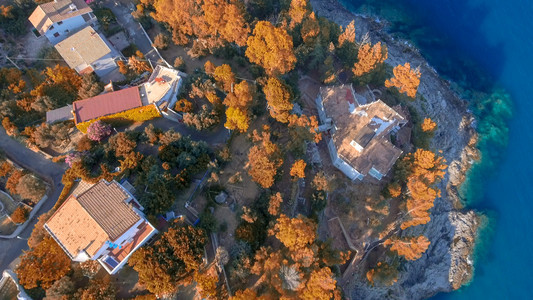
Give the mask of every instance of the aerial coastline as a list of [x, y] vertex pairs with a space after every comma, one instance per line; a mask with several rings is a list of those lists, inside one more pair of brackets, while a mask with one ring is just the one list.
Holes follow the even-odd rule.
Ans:
[[[418, 25], [403, 25], [404, 17], [417, 16], [390, 2], [362, 3], [337, 0], [202, 0], [106, 1], [58, 0], [34, 5], [34, 12], [18, 3], [2, 8], [0, 31], [11, 43], [0, 63], [0, 177], [0, 269], [12, 269], [14, 289], [35, 299], [61, 296], [66, 299], [88, 299], [101, 292], [109, 299], [323, 299], [424, 299], [461, 289], [473, 281], [477, 256], [492, 211], [471, 204], [486, 161], [498, 148], [485, 150], [506, 133], [505, 118], [511, 114], [496, 92], [466, 86], [471, 70], [456, 63], [444, 68], [433, 58], [447, 51], [429, 51], [420, 39], [428, 38], [433, 47], [448, 45], [447, 39]], [[350, 11], [374, 11], [373, 3], [395, 16], [358, 14]], [[449, 69], [465, 72], [461, 78], [449, 76]]]
[[[354, 283], [345, 287], [345, 291], [355, 298], [378, 299], [390, 292], [401, 298], [428, 298], [440, 292], [449, 292], [469, 283], [474, 273], [473, 257], [479, 230], [485, 223], [483, 216], [465, 208], [459, 192], [461, 185], [465, 182], [467, 174], [474, 163], [481, 158], [476, 146], [478, 136], [475, 129], [476, 120], [468, 108], [468, 103], [452, 90], [450, 82], [442, 79], [434, 68], [427, 63], [418, 50], [410, 42], [395, 39], [385, 32], [388, 20], [379, 20], [373, 17], [350, 12], [338, 0], [310, 0], [316, 14], [325, 17], [344, 27], [354, 19], [358, 38], [368, 33], [373, 42], [381, 41], [387, 44], [389, 52], [387, 64], [396, 65], [407, 61], [416, 66], [420, 66], [422, 72], [421, 83], [418, 91], [431, 107], [432, 116], [440, 125], [431, 145], [433, 149], [444, 150], [442, 154], [449, 164], [448, 174], [442, 182], [442, 197], [436, 199], [431, 222], [423, 229], [437, 249], [428, 249], [428, 252], [441, 253], [434, 258], [424, 257], [412, 263], [400, 277], [399, 284], [392, 289], [369, 289], [363, 284]], [[414, 285], [408, 283], [411, 276], [426, 280], [411, 281]], [[450, 265], [439, 261], [439, 259], [450, 259]], [[438, 281], [438, 277], [447, 277], [449, 281]], [[451, 233], [444, 228], [453, 228]], [[418, 274], [424, 270], [426, 276]], [[406, 283], [402, 285], [402, 278]]]

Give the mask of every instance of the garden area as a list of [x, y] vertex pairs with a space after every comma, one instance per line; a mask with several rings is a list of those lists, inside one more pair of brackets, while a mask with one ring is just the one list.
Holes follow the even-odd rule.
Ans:
[[31, 211], [40, 200], [46, 195], [47, 187], [43, 180], [39, 178], [27, 171], [17, 166], [3, 157], [0, 161], [0, 235], [8, 235], [13, 233], [17, 226], [25, 222], [28, 218]]

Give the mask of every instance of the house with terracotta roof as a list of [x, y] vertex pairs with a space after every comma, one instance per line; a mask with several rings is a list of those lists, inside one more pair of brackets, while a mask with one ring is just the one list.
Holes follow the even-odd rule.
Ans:
[[94, 72], [99, 76], [102, 77], [118, 69], [117, 61], [122, 58], [120, 54], [107, 40], [104, 36], [94, 30], [91, 26], [87, 26], [71, 35], [55, 45], [56, 49], [70, 67], [75, 70], [80, 74], [86, 74]]
[[71, 33], [84, 27], [95, 23], [97, 20], [91, 8], [82, 0], [55, 0], [38, 5], [29, 18], [29, 20], [40, 35], [46, 36], [53, 45], [63, 40]]
[[361, 180], [368, 175], [380, 180], [388, 173], [403, 151], [391, 143], [391, 136], [408, 122], [395, 110], [380, 100], [369, 102], [363, 97], [355, 92], [351, 85], [342, 85], [340, 86], [324, 87], [320, 88], [316, 101], [321, 123], [319, 130], [324, 133], [331, 159], [334, 165], [352, 180]]
[[157, 106], [160, 110], [169, 107], [173, 107], [177, 99], [177, 94], [182, 83], [182, 78], [179, 71], [161, 66], [157, 66], [154, 70], [148, 81], [138, 86], [129, 87], [125, 89], [110, 92], [98, 95], [94, 97], [73, 102], [72, 111], [74, 115], [74, 120], [76, 124], [82, 123], [87, 121], [141, 107], [152, 105]]
[[74, 120], [76, 124], [82, 123], [88, 121], [101, 117], [114, 114], [143, 106], [142, 104], [138, 86], [134, 86], [125, 89], [102, 94], [86, 99], [73, 102], [73, 108]]
[[73, 261], [82, 262], [90, 260], [97, 260], [106, 270], [110, 275], [118, 272], [134, 252], [156, 234], [157, 230], [151, 225], [142, 212], [143, 208], [128, 190], [116, 181], [102, 180], [93, 185], [82, 182], [43, 226], [46, 230]]

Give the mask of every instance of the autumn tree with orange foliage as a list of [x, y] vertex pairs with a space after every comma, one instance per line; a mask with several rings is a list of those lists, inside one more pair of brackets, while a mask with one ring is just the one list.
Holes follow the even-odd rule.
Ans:
[[240, 83], [234, 86], [233, 92], [230, 92], [226, 97], [223, 103], [227, 106], [226, 113], [227, 120], [225, 124], [225, 127], [231, 130], [238, 130], [241, 132], [246, 132], [249, 126], [250, 116], [249, 106], [251, 105], [253, 98], [250, 85], [245, 81], [241, 81]]
[[306, 45], [314, 45], [315, 42], [320, 33], [320, 25], [316, 16], [314, 12], [310, 12], [312, 13], [308, 16], [310, 17], [305, 18], [302, 24], [302, 27], [300, 31], [303, 40]]
[[255, 144], [252, 148], [251, 146], [248, 156], [248, 166], [247, 164], [248, 172], [253, 180], [264, 188], [269, 188], [273, 185], [275, 176], [276, 176], [278, 169], [282, 164], [281, 154], [277, 145], [270, 140], [270, 127], [265, 126], [261, 135], [254, 129], [253, 136]]
[[301, 23], [304, 19], [306, 15], [310, 12], [310, 8], [309, 1], [307, 0], [292, 0], [290, 6], [289, 11], [289, 15], [291, 19], [290, 26], [292, 28]]
[[194, 280], [197, 285], [197, 289], [202, 299], [216, 299], [217, 289], [218, 277], [214, 274], [209, 273], [205, 272], [196, 272], [194, 276]]
[[387, 58], [388, 54], [386, 46], [381, 44], [381, 41], [372, 46], [368, 43], [361, 45], [358, 51], [358, 61], [354, 64], [354, 68], [351, 69], [355, 76], [361, 76], [365, 74], [370, 72], [375, 69], [380, 65], [382, 65]]
[[205, 44], [210, 51], [222, 46], [225, 42], [237, 44], [239, 46], [245, 46], [250, 30], [249, 26], [244, 17], [244, 7], [237, 2], [222, 0], [183, 0], [179, 1], [163, 0], [155, 0], [153, 3], [154, 12], [150, 15], [157, 21], [167, 23], [172, 30], [173, 37], [173, 41], [180, 45], [184, 45], [188, 43], [190, 38], [197, 37], [201, 44]]
[[313, 271], [302, 292], [300, 293], [299, 298], [303, 300], [328, 300], [333, 298], [336, 299], [341, 299], [340, 293], [336, 288], [336, 281], [332, 272], [329, 267], [325, 267], [320, 269]]
[[256, 292], [252, 289], [246, 289], [244, 290], [240, 290], [236, 292], [234, 296], [230, 297], [230, 300], [267, 300], [267, 297], [262, 296], [258, 296]]
[[214, 74], [216, 66], [210, 61], [208, 61], [210, 60], [206, 61], [204, 65], [204, 69], [207, 74]]
[[295, 218], [290, 218], [282, 213], [271, 231], [271, 235], [273, 235], [289, 249], [291, 259], [305, 267], [309, 267], [315, 260], [315, 254], [311, 248], [316, 236], [317, 225], [311, 220], [300, 215]]
[[276, 223], [273, 229], [273, 233], [279, 241], [280, 240], [290, 251], [295, 251], [299, 249], [307, 247], [315, 241], [317, 225], [309, 219], [301, 215], [295, 218], [290, 218], [282, 213]]
[[312, 184], [313, 188], [314, 188], [319, 191], [323, 191], [327, 192], [330, 191], [329, 183], [323, 171], [321, 171], [317, 173], [313, 179]]
[[193, 110], [193, 106], [192, 102], [191, 102], [186, 99], [181, 99], [177, 101], [175, 106], [175, 110], [179, 112], [190, 112]]
[[411, 226], [415, 226], [428, 223], [430, 219], [429, 209], [433, 208], [434, 199], [440, 196], [440, 190], [430, 187], [437, 180], [443, 178], [445, 173], [444, 171], [447, 167], [443, 158], [437, 156], [432, 152], [428, 150], [419, 149], [410, 157], [413, 161], [411, 174], [408, 178], [407, 184], [407, 188], [409, 192], [409, 197], [406, 204], [408, 218], [401, 224], [401, 228], [405, 229]]
[[136, 54], [128, 58], [128, 67], [133, 71], [138, 74], [142, 74], [144, 72], [150, 72], [153, 70], [145, 59], [144, 54], [138, 50], [134, 53]]
[[339, 47], [341, 47], [346, 43], [355, 43], [355, 22], [353, 19], [344, 29], [342, 33], [339, 35], [338, 42]]
[[[251, 269], [252, 273], [260, 276], [258, 291], [263, 291], [263, 295], [270, 299], [340, 299], [340, 293], [336, 286], [336, 281], [329, 267], [338, 264], [343, 264], [349, 257], [349, 252], [345, 253], [334, 250], [329, 243], [324, 243], [316, 240], [317, 225], [310, 219], [300, 215], [293, 219], [281, 213], [269, 234], [275, 236], [282, 244], [281, 249], [273, 249], [269, 247], [261, 247], [255, 254], [255, 261]], [[249, 289], [238, 294], [246, 293], [252, 299], [258, 296], [256, 292]]]
[[267, 82], [263, 89], [269, 108], [270, 115], [279, 122], [286, 123], [289, 121], [289, 114], [293, 107], [291, 100], [292, 97], [290, 87], [283, 82], [279, 79], [274, 77], [270, 77]]
[[216, 67], [214, 71], [213, 75], [215, 79], [222, 87], [226, 92], [231, 92], [232, 88], [232, 86], [236, 81], [235, 76], [230, 66], [226, 64], [223, 64], [223, 65]]
[[245, 54], [251, 62], [259, 65], [263, 67], [268, 75], [273, 76], [285, 74], [293, 69], [297, 60], [294, 54], [293, 44], [291, 36], [282, 28], [278, 28], [268, 21], [259, 21], [254, 28], [253, 33], [248, 39], [247, 42], [248, 47], [246, 50]]
[[304, 160], [300, 159], [295, 162], [291, 168], [290, 173], [291, 176], [296, 179], [297, 178], [305, 178], [305, 170], [306, 164]]
[[343, 30], [341, 26], [342, 33], [338, 36], [338, 44], [335, 51], [336, 54], [345, 65], [347, 68], [352, 67], [355, 62], [357, 58], [357, 45], [355, 41], [355, 24], [353, 20], [351, 23], [347, 25]]
[[427, 132], [431, 132], [435, 130], [437, 126], [437, 124], [429, 118], [425, 118], [421, 126], [422, 131]]
[[299, 116], [294, 114], [288, 116], [289, 128], [300, 128], [304, 131], [298, 131], [294, 133], [291, 130], [291, 137], [296, 140], [301, 139], [307, 141], [313, 141], [317, 144], [322, 138], [322, 134], [318, 131], [319, 124], [316, 116], [309, 117], [303, 114]]
[[70, 272], [71, 266], [71, 260], [56, 242], [52, 238], [48, 237], [42, 240], [37, 246], [24, 253], [19, 264], [15, 270], [21, 284], [27, 289], [35, 288], [39, 286], [45, 289], [49, 288], [52, 284]]
[[277, 193], [270, 196], [269, 205], [269, 206], [268, 210], [271, 215], [275, 216], [279, 214], [280, 212], [280, 208], [281, 204], [283, 201], [281, 194], [278, 192]]
[[395, 198], [400, 196], [402, 191], [401, 186], [397, 183], [391, 183], [387, 188], [389, 193], [392, 198]]
[[403, 238], [391, 238], [387, 239], [384, 243], [385, 246], [390, 246], [390, 249], [398, 254], [408, 260], [418, 260], [427, 249], [431, 243], [425, 236], [417, 236], [419, 237]]
[[404, 93], [411, 98], [415, 98], [420, 81], [421, 74], [419, 69], [411, 69], [409, 62], [404, 65], [398, 65], [393, 69], [394, 77], [385, 81], [385, 87], [396, 87], [400, 93]]

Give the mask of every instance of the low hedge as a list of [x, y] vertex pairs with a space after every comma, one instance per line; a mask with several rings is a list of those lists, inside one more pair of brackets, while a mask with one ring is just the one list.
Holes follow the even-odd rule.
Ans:
[[81, 132], [86, 133], [89, 125], [98, 120], [104, 121], [114, 127], [118, 127], [128, 125], [135, 122], [142, 122], [150, 120], [161, 116], [154, 103], [150, 105], [144, 106], [132, 109], [114, 114], [100, 117], [95, 119], [80, 123], [76, 124], [76, 126]]

